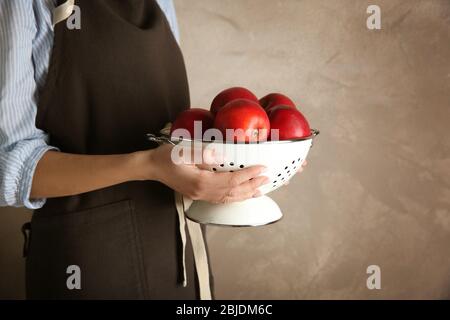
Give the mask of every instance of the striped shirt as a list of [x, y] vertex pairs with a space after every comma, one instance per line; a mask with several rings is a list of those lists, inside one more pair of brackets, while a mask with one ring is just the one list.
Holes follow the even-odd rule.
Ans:
[[[55, 6], [55, 0], [0, 0], [0, 206], [24, 206], [31, 209], [37, 209], [44, 205], [45, 199], [30, 199], [32, 180], [37, 163], [45, 152], [52, 149], [57, 149], [48, 144], [48, 135], [35, 127], [35, 120], [37, 111], [38, 89], [44, 85], [48, 68], [53, 42], [52, 11]], [[172, 0], [157, 0], [168, 20], [176, 39], [179, 39], [178, 27], [174, 8]]]

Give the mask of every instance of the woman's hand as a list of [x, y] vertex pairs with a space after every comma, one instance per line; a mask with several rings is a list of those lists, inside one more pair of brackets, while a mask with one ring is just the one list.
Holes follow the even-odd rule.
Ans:
[[191, 164], [176, 164], [172, 161], [171, 156], [172, 146], [164, 145], [155, 149], [147, 151], [140, 152], [140, 166], [144, 166], [140, 180], [155, 180], [165, 184], [173, 189], [194, 200], [202, 200], [214, 203], [227, 203], [244, 200], [261, 195], [257, 188], [269, 182], [268, 178], [260, 175], [264, 170], [264, 167], [260, 166], [249, 167], [232, 173], [227, 172], [219, 173], [201, 169], [195, 165]]
[[171, 158], [172, 146], [167, 145], [154, 149], [126, 154], [110, 155], [82, 155], [51, 151], [46, 152], [37, 164], [33, 179], [30, 199], [50, 198], [75, 195], [103, 188], [130, 181], [141, 180], [154, 180], [162, 182], [177, 191], [195, 200], [203, 200], [215, 203], [224, 203], [240, 201], [260, 195], [258, 188], [269, 182], [268, 178], [260, 175], [265, 168], [259, 166], [251, 167], [231, 173], [217, 173], [202, 169], [193, 164], [186, 164], [176, 165]]

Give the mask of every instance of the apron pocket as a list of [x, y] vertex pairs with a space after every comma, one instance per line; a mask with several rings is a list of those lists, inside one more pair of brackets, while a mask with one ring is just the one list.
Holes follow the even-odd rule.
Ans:
[[[131, 200], [122, 201], [82, 211], [65, 214], [41, 217], [34, 215], [31, 224], [31, 234], [26, 266], [27, 297], [33, 299], [138, 299], [144, 297], [145, 287], [142, 259], [135, 223], [134, 211]], [[81, 284], [79, 289], [76, 284]]]

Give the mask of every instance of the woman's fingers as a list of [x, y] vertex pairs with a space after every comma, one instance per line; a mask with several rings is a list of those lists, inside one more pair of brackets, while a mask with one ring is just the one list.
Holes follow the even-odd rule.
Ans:
[[[222, 173], [212, 174], [211, 177], [215, 183], [214, 188], [209, 188], [209, 192], [214, 189], [218, 191], [213, 202], [224, 203], [228, 203], [245, 200], [260, 195], [258, 188], [270, 181], [266, 176], [258, 176], [263, 168], [253, 168], [244, 175], [238, 174], [238, 172], [232, 173]], [[240, 181], [248, 177], [253, 177], [237, 185], [229, 182], [230, 178], [231, 177], [236, 181]], [[224, 185], [216, 178], [222, 179], [226, 179]]]
[[226, 199], [225, 203], [237, 202], [247, 200], [249, 199], [257, 196], [260, 195], [260, 192], [256, 191], [250, 191], [245, 193], [241, 193], [237, 196], [232, 197], [230, 196], [226, 197], [227, 201]]
[[231, 192], [220, 200], [219, 203], [229, 203], [242, 201], [261, 196], [261, 192], [260, 191], [256, 189], [257, 190], [248, 190], [244, 192]]
[[248, 180], [236, 187], [231, 188], [224, 196], [219, 202], [226, 203], [241, 201], [260, 196], [261, 194], [258, 188], [268, 183], [270, 178], [263, 176], [258, 176], [250, 180]]
[[264, 166], [254, 166], [243, 169], [242, 169], [232, 173], [229, 173], [229, 186], [233, 188], [238, 186], [245, 182], [246, 182], [257, 177], [262, 173], [264, 172], [265, 168]]
[[248, 196], [249, 194], [249, 197], [253, 196], [257, 191], [258, 188], [268, 183], [269, 182], [269, 178], [264, 176], [259, 176], [251, 180], [249, 180], [241, 184], [237, 187], [231, 189], [229, 195], [233, 198], [238, 198], [242, 195]]

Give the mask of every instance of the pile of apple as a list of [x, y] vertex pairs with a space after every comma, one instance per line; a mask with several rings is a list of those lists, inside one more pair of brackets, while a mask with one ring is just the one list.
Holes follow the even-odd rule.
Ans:
[[[202, 125], [202, 135], [209, 129], [215, 128], [221, 132], [224, 138], [227, 137], [227, 129], [232, 129], [237, 132], [231, 137], [236, 142], [256, 142], [270, 140], [289, 140], [307, 137], [311, 135], [311, 130], [307, 120], [297, 108], [293, 101], [285, 95], [278, 93], [271, 93], [259, 99], [248, 89], [240, 87], [233, 87], [220, 92], [213, 100], [209, 111], [201, 108], [191, 108], [180, 113], [172, 125], [171, 130], [171, 136], [176, 129], [186, 129], [194, 138], [194, 121], [200, 121]], [[279, 135], [274, 135], [275, 131]]]

